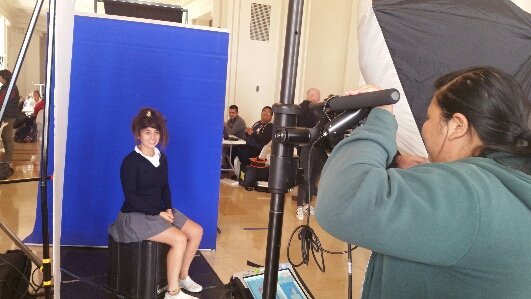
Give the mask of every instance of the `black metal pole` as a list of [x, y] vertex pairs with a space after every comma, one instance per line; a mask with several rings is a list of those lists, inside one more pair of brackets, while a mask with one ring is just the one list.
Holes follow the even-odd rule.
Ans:
[[[290, 187], [288, 183], [290, 174], [288, 165], [297, 162], [293, 158], [293, 145], [279, 142], [273, 137], [272, 144], [269, 187], [271, 192], [271, 197], [265, 267], [265, 274], [263, 298], [272, 299], [276, 298], [276, 291], [278, 279], [278, 271], [282, 232], [285, 195]], [[296, 85], [299, 50], [304, 0], [290, 0], [289, 4], [283, 63], [280, 100], [280, 104], [275, 104], [272, 109], [275, 114], [274, 127], [274, 132], [281, 127], [296, 127], [296, 114], [299, 113], [298, 105], [293, 105]]]
[[49, 18], [48, 25], [47, 48], [46, 68], [45, 91], [45, 104], [42, 113], [44, 113], [43, 136], [43, 141], [41, 147], [41, 179], [40, 183], [41, 199], [42, 223], [43, 253], [43, 282], [46, 299], [52, 298], [51, 289], [51, 266], [49, 248], [49, 229], [48, 225], [47, 184], [48, 162], [48, 149], [49, 139], [51, 99], [53, 81], [52, 70], [54, 59], [56, 8], [56, 0], [49, 0]]
[[[18, 179], [6, 180], [0, 181], [0, 185], [5, 184], [21, 183], [28, 182], [37, 181], [41, 181], [41, 177], [35, 177], [31, 178], [26, 178]], [[50, 180], [53, 177], [49, 176], [46, 179]]]

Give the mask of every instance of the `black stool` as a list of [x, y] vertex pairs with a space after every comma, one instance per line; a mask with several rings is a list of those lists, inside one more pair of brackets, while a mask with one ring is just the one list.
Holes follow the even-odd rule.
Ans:
[[125, 296], [142, 299], [154, 299], [163, 297], [167, 287], [167, 272], [166, 259], [170, 246], [166, 244], [157, 242], [147, 241], [128, 243], [115, 242], [113, 238], [109, 234], [108, 241], [108, 246], [109, 260], [107, 276], [107, 286], [111, 289]]

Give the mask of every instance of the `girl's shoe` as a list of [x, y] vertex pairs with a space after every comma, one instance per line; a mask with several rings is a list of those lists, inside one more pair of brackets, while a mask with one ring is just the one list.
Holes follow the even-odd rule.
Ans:
[[181, 290], [180, 292], [174, 295], [170, 295], [167, 291], [165, 294], [165, 295], [164, 299], [199, 299], [196, 297], [192, 296], [185, 293]]
[[181, 289], [184, 289], [191, 292], [201, 292], [202, 290], [202, 286], [198, 284], [194, 281], [188, 276], [183, 280], [180, 280], [180, 278], [178, 282]]

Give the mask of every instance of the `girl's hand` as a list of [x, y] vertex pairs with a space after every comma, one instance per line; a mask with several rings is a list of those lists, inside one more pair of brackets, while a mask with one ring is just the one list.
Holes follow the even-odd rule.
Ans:
[[[159, 215], [169, 222], [172, 223], [173, 223], [174, 219], [173, 214], [171, 210], [172, 209], [168, 209], [168, 210], [160, 212]], [[168, 212], [169, 211], [171, 212]]]

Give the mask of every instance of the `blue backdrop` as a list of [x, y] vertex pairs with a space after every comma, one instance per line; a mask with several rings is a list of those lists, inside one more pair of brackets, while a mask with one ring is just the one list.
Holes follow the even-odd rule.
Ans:
[[[166, 116], [170, 140], [166, 150], [168, 158], [170, 185], [174, 206], [204, 227], [204, 235], [200, 248], [215, 249], [219, 192], [219, 169], [228, 54], [228, 33], [156, 24], [80, 16], [75, 19], [66, 157], [61, 245], [76, 245], [107, 246], [107, 226], [114, 221], [123, 201], [119, 172], [121, 161], [135, 147], [135, 140], [131, 130], [131, 121], [141, 107], [151, 107], [159, 110]], [[34, 233], [24, 241], [31, 243], [40, 243], [41, 220], [39, 208]]]

